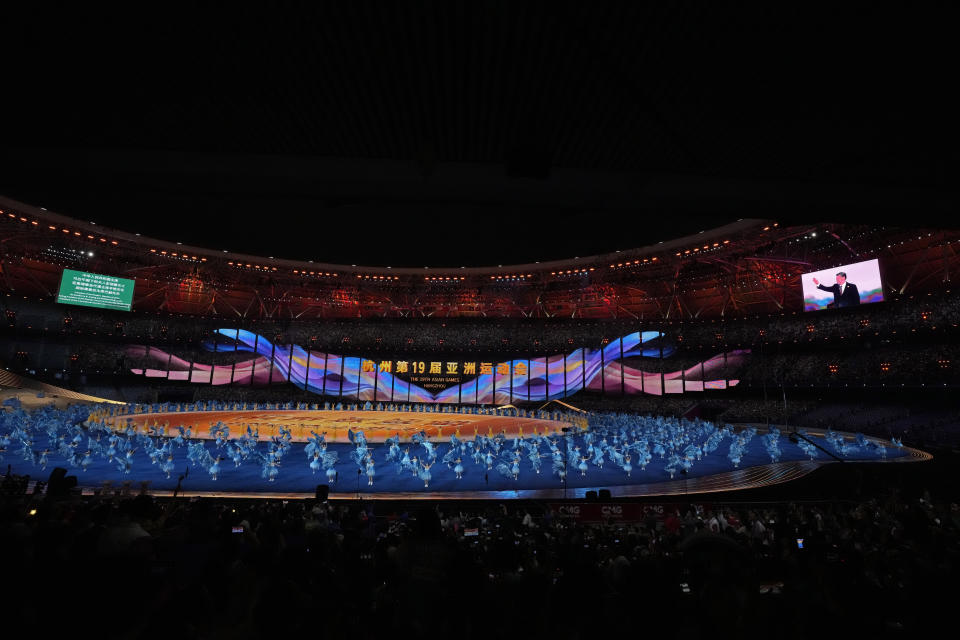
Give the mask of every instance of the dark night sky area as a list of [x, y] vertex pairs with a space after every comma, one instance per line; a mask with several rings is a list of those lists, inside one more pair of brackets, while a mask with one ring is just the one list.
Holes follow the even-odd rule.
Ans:
[[559, 259], [643, 246], [749, 217], [795, 222], [877, 222], [915, 226], [957, 226], [958, 144], [952, 61], [956, 59], [952, 15], [931, 6], [870, 7], [868, 11], [785, 7], [772, 4], [750, 7], [556, 1], [548, 2], [311, 3], [279, 12], [236, 6], [144, 15], [75, 4], [47, 13], [28, 7], [4, 8], [3, 116], [0, 120], [0, 194], [70, 216], [169, 241], [261, 255], [349, 264], [408, 266], [479, 266]]

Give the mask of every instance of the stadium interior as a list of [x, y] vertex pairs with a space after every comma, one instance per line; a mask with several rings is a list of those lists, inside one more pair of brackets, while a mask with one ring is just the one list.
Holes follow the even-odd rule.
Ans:
[[0, 170], [0, 539], [9, 586], [7, 628], [128, 638], [255, 638], [316, 632], [326, 637], [543, 635], [562, 640], [605, 634], [803, 638], [820, 633], [904, 637], [939, 630], [949, 611], [960, 548], [957, 460], [960, 432], [960, 292], [951, 278], [960, 268], [956, 151], [943, 134], [953, 117], [937, 62], [947, 57], [947, 21], [921, 15], [920, 44], [906, 55], [881, 33], [906, 31], [899, 13], [842, 16], [825, 32], [822, 17], [770, 8], [747, 14], [716, 7], [603, 6], [563, 0], [547, 5], [442, 3], [378, 9], [334, 1], [271, 17], [198, 8], [193, 15], [115, 30], [112, 17], [74, 8], [54, 20], [12, 14], [28, 64], [11, 71]]

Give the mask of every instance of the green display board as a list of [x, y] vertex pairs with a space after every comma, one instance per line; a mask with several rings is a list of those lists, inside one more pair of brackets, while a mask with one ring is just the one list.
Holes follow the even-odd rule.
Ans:
[[63, 270], [57, 302], [61, 303], [116, 310], [131, 311], [135, 280], [67, 269]]

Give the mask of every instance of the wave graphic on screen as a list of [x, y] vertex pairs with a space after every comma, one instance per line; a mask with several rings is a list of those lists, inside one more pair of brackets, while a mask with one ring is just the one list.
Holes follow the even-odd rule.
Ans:
[[[291, 345], [275, 345], [265, 337], [246, 330], [218, 329], [218, 333], [231, 340], [229, 344], [207, 342], [204, 346], [210, 351], [255, 353], [260, 357], [228, 365], [213, 365], [188, 361], [157, 348], [140, 345], [129, 346], [126, 352], [129, 357], [153, 360], [167, 365], [167, 369], [131, 368], [131, 372], [138, 375], [214, 385], [261, 385], [286, 382], [313, 393], [354, 398], [363, 401], [502, 404], [512, 401], [542, 401], [567, 397], [584, 389], [620, 393], [621, 380], [626, 394], [647, 393], [657, 395], [733, 387], [740, 381], [726, 377], [725, 372], [741, 368], [750, 352], [748, 348], [718, 354], [689, 368], [672, 371], [645, 371], [633, 363], [638, 359], [659, 360], [674, 354], [674, 346], [662, 344], [663, 333], [655, 331], [635, 332], [611, 341], [601, 349], [581, 348], [568, 353], [538, 358], [516, 359], [495, 363], [490, 374], [483, 374], [435, 393], [379, 368], [374, 359], [332, 354]], [[527, 370], [525, 375], [497, 373], [502, 364], [515, 372], [519, 363]]]

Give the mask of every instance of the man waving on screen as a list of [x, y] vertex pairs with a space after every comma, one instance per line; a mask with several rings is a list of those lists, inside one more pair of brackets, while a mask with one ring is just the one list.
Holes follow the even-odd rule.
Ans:
[[851, 283], [846, 282], [846, 272], [838, 272], [836, 275], [836, 284], [832, 285], [828, 287], [820, 284], [817, 278], [813, 278], [813, 282], [820, 290], [832, 292], [834, 296], [833, 307], [847, 307], [859, 305], [860, 301], [859, 293], [856, 285]]

